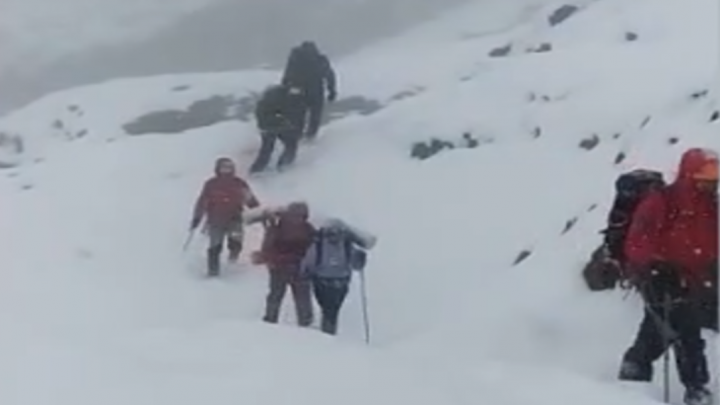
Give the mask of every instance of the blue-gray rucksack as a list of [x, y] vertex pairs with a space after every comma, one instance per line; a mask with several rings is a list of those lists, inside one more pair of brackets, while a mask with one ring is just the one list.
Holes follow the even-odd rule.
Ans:
[[[346, 256], [346, 260], [350, 265], [353, 270], [362, 270], [365, 268], [367, 261], [367, 252], [354, 244], [345, 230], [342, 235], [342, 242], [344, 246], [344, 251]], [[316, 259], [316, 265], [320, 265], [323, 258], [323, 240], [325, 236], [322, 230], [319, 230], [315, 239]]]

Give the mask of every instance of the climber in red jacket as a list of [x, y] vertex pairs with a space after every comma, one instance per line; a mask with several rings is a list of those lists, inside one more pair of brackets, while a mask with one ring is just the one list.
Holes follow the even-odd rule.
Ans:
[[686, 386], [685, 402], [690, 405], [706, 404], [711, 395], [706, 386], [710, 379], [701, 331], [702, 324], [699, 306], [702, 297], [717, 290], [718, 228], [717, 196], [718, 182], [718, 156], [714, 151], [695, 148], [683, 153], [676, 180], [665, 188], [651, 193], [640, 204], [634, 214], [624, 246], [631, 278], [636, 282], [645, 302], [645, 315], [633, 345], [625, 354], [620, 373], [621, 380], [651, 381], [653, 372], [652, 364], [670, 347], [674, 349], [680, 381]]
[[210, 240], [208, 251], [208, 275], [217, 276], [220, 270], [220, 257], [224, 241], [227, 240], [229, 254], [228, 258], [231, 263], [237, 261], [243, 247], [244, 229], [242, 215], [245, 208], [257, 208], [259, 204], [248, 183], [237, 175], [234, 162], [228, 158], [219, 158], [215, 165], [215, 176], [206, 181], [196, 202], [191, 223], [191, 229], [197, 229], [204, 216], [206, 220], [206, 230]]

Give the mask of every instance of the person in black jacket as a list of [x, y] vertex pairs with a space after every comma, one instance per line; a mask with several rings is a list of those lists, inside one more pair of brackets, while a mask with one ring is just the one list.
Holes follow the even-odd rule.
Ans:
[[303, 97], [299, 90], [283, 85], [274, 85], [265, 90], [257, 104], [255, 110], [257, 125], [261, 135], [262, 143], [257, 156], [250, 168], [251, 173], [261, 172], [266, 169], [274, 151], [276, 141], [280, 140], [284, 146], [284, 150], [279, 159], [277, 165], [279, 170], [294, 162], [297, 152], [299, 142], [302, 135], [302, 126], [304, 122], [304, 114]]
[[321, 53], [314, 42], [306, 41], [292, 49], [286, 65], [282, 80], [283, 85], [297, 88], [302, 92], [306, 108], [304, 116], [306, 121], [303, 126], [304, 134], [307, 138], [312, 139], [316, 137], [320, 126], [326, 96], [325, 92], [327, 88], [327, 100], [331, 102], [335, 101], [337, 94], [335, 73], [326, 55]]

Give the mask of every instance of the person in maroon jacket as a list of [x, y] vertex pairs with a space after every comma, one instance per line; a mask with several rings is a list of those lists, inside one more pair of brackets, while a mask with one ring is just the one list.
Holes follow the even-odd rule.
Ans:
[[236, 262], [243, 247], [244, 229], [242, 214], [245, 207], [252, 208], [258, 207], [259, 203], [247, 182], [237, 176], [234, 162], [228, 158], [221, 158], [216, 161], [215, 168], [215, 176], [206, 181], [196, 202], [191, 223], [191, 230], [198, 228], [204, 216], [206, 220], [205, 229], [209, 238], [209, 245], [207, 253], [208, 275], [213, 276], [219, 275], [220, 265], [220, 256], [226, 239], [229, 253], [228, 260], [232, 262]]
[[718, 157], [712, 150], [696, 149], [687, 150], [682, 157], [675, 183], [646, 196], [634, 213], [624, 247], [630, 273], [645, 300], [645, 314], [634, 343], [624, 356], [619, 378], [623, 380], [640, 381], [651, 381], [653, 372], [652, 363], [661, 357], [670, 346], [674, 349], [679, 377], [685, 388], [685, 402], [690, 405], [708, 404], [711, 400], [711, 395], [706, 386], [710, 380], [705, 350], [705, 343], [701, 336], [701, 322], [698, 304], [702, 297], [717, 288], [717, 280], [713, 278], [718, 258], [718, 214], [717, 209]]
[[297, 322], [299, 326], [306, 327], [311, 325], [314, 317], [313, 312], [311, 288], [311, 281], [301, 273], [301, 264], [316, 235], [316, 230], [309, 222], [309, 209], [306, 203], [300, 202], [295, 202], [277, 211], [268, 211], [255, 218], [248, 220], [248, 224], [262, 221], [265, 227], [265, 234], [260, 251], [254, 254], [253, 261], [257, 264], [265, 264], [269, 272], [269, 290], [266, 301], [266, 309], [263, 321], [270, 323], [277, 323], [285, 294], [289, 286], [292, 292], [295, 305]]

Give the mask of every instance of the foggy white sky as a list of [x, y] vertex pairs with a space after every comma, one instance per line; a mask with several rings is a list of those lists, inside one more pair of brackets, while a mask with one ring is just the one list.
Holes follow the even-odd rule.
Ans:
[[0, 0], [0, 90], [0, 113], [29, 101], [47, 92], [117, 77], [188, 72], [230, 70], [251, 67], [267, 62], [276, 64], [283, 61], [290, 47], [307, 38], [316, 40], [326, 52], [336, 55], [344, 53], [383, 37], [395, 34], [444, 10], [469, 0]]

